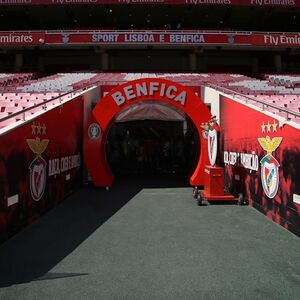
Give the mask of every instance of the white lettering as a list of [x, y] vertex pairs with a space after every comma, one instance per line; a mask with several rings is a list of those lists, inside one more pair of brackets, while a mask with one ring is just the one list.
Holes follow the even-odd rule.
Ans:
[[92, 42], [97, 43], [114, 43], [118, 42], [118, 40], [119, 34], [116, 34], [113, 33], [109, 34], [93, 34], [92, 37]]
[[97, 0], [52, 0], [52, 3], [55, 4], [62, 4], [60, 5], [69, 4], [87, 4], [91, 3], [90, 4], [96, 3], [99, 1]]
[[226, 151], [224, 151], [223, 156], [223, 160], [225, 165], [228, 165], [229, 163], [228, 152]]
[[20, 35], [6, 34], [4, 35], [0, 35], [0, 43], [8, 43], [6, 44], [13, 43], [32, 43], [33, 41], [33, 36], [31, 35]]
[[175, 95], [170, 93], [173, 92], [177, 92], [177, 88], [174, 86], [169, 86], [166, 91], [166, 97], [170, 99], [174, 99], [175, 97]]
[[134, 99], [136, 97], [134, 93], [133, 94], [133, 89], [132, 85], [130, 85], [124, 88], [125, 95], [128, 100]]
[[81, 163], [80, 154], [79, 152], [78, 154], [59, 158], [52, 159], [48, 161], [48, 177], [57, 175], [61, 173], [80, 166]]
[[69, 168], [69, 162], [68, 157], [63, 157], [62, 159], [61, 157], [60, 166], [61, 172], [67, 171]]
[[163, 97], [165, 92], [165, 88], [166, 84], [164, 83], [161, 85], [160, 96]]
[[48, 176], [52, 176], [58, 174], [60, 174], [60, 172], [59, 159], [51, 159], [53, 160], [49, 160], [48, 165]]
[[264, 6], [294, 6], [295, 4], [295, 0], [251, 0], [251, 5]]
[[138, 97], [142, 96], [142, 95], [146, 96], [148, 95], [147, 90], [147, 86], [145, 82], [141, 84], [136, 84], [136, 92]]
[[125, 42], [136, 43], [134, 42], [141, 43], [153, 43], [154, 41], [154, 35], [152, 34], [146, 34], [138, 33], [140, 34], [133, 33], [129, 33], [131, 34], [125, 34], [124, 39]]
[[155, 81], [150, 81], [149, 83], [145, 82], [141, 82], [129, 85], [124, 87], [120, 90], [114, 92], [111, 96], [115, 103], [119, 106], [123, 105], [127, 101], [131, 101], [137, 98], [142, 97], [146, 97], [150, 98], [161, 97], [161, 98], [165, 97], [171, 100], [177, 101], [184, 106], [186, 102], [187, 97], [187, 93], [185, 90], [179, 91], [177, 87], [173, 85], [167, 85], [166, 83], [162, 83]]
[[203, 34], [170, 34], [170, 43], [205, 43], [205, 39]]
[[215, 4], [222, 5], [229, 5], [231, 4], [231, 0], [185, 0], [186, 4], [201, 5], [201, 4], [204, 5], [211, 5]]
[[245, 168], [250, 170], [250, 172], [255, 171], [257, 171], [259, 166], [259, 162], [258, 155], [256, 155], [254, 151], [251, 153], [241, 153], [224, 151], [223, 157], [225, 165], [242, 166]]
[[157, 82], [150, 82], [149, 93], [149, 95], [153, 96], [155, 91], [158, 91], [159, 83]]
[[31, 4], [32, 2], [32, 0], [0, 0], [0, 4]]
[[268, 35], [264, 35], [264, 43], [267, 44], [271, 44], [278, 45], [279, 39], [279, 37], [277, 36]]
[[[295, 0], [251, 0], [250, 3], [251, 5], [262, 6], [294, 6], [295, 4]], [[186, 0], [185, 2], [186, 4], [201, 5], [229, 5], [231, 4], [231, 0]], [[148, 1], [146, 0], [123, 0], [126, 1]]]
[[180, 102], [183, 106], [185, 105], [186, 95], [186, 91], [182, 91], [179, 95], [176, 96], [174, 100]]
[[112, 97], [118, 106], [121, 106], [124, 102], [125, 104], [125, 98], [122, 94], [122, 93], [118, 91], [116, 92], [113, 94], [112, 93]]

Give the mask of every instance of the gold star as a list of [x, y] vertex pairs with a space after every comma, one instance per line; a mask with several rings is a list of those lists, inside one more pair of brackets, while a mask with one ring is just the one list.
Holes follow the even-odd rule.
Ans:
[[31, 126], [32, 130], [32, 134], [36, 134], [36, 126], [34, 122]]
[[266, 124], [267, 130], [267, 132], [271, 132], [271, 126], [272, 126], [269, 122], [269, 120], [267, 126]]
[[273, 129], [273, 132], [277, 132], [277, 127], [278, 125], [275, 121], [275, 119], [272, 125]]
[[265, 133], [265, 129], [266, 125], [265, 126], [264, 121], [261, 126], [262, 130], [262, 133]]
[[41, 128], [43, 127], [40, 126], [40, 122], [37, 127], [37, 134], [41, 134]]

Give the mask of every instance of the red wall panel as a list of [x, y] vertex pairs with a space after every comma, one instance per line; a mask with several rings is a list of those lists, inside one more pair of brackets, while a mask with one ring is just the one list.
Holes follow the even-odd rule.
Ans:
[[[225, 181], [227, 186], [233, 193], [243, 192], [248, 198], [250, 203], [264, 213], [273, 220], [300, 235], [300, 204], [293, 202], [293, 194], [300, 195], [300, 130], [287, 124], [283, 124], [277, 119], [255, 110], [247, 106], [222, 96], [221, 101], [221, 122], [222, 134], [221, 136], [223, 161], [225, 165]], [[268, 154], [262, 147], [258, 138], [267, 139], [267, 135], [272, 142], [279, 138], [283, 138], [278, 147], [273, 147], [272, 156], [279, 163], [278, 174], [278, 189], [275, 196], [270, 198], [266, 193], [263, 187], [263, 182], [268, 174], [261, 179], [262, 168], [264, 163], [263, 159]]]
[[79, 186], [82, 180], [81, 162], [82, 144], [82, 107], [81, 96], [79, 98], [52, 110], [45, 114], [10, 132], [0, 137], [0, 241], [4, 240], [36, 219], [46, 211], [56, 205]]

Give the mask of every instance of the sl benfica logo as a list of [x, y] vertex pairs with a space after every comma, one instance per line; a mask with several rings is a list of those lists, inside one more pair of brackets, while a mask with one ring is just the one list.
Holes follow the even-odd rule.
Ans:
[[93, 123], [89, 126], [88, 130], [88, 134], [90, 138], [91, 139], [96, 139], [101, 136], [101, 131], [100, 127], [97, 123]]
[[218, 148], [217, 141], [217, 131], [214, 129], [209, 129], [208, 134], [208, 149], [209, 159], [211, 166], [214, 166], [216, 162], [217, 154], [217, 146]]
[[[45, 190], [46, 184], [46, 168], [47, 164], [45, 160], [41, 156], [48, 146], [49, 140], [47, 139], [40, 140], [37, 136], [35, 139], [28, 139], [26, 140], [29, 147], [37, 156], [31, 163], [29, 167], [30, 173], [30, 185], [31, 195], [34, 201], [39, 201], [43, 195]], [[31, 128], [37, 128], [40, 133], [42, 128], [44, 133], [46, 129], [45, 124], [43, 127], [39, 125], [37, 126], [33, 124]]]
[[207, 140], [208, 138], [208, 133], [209, 127], [208, 123], [203, 123], [199, 126], [204, 130], [202, 130], [202, 134], [203, 138]]
[[279, 167], [280, 165], [276, 159], [272, 156], [272, 152], [274, 152], [279, 146], [283, 138], [281, 137], [275, 137], [271, 139], [268, 135], [266, 138], [258, 138], [258, 141], [261, 146], [267, 153], [260, 161], [261, 165], [261, 180], [264, 191], [268, 198], [274, 198], [277, 193], [279, 184]]
[[216, 164], [218, 145], [218, 138], [217, 140], [218, 135], [217, 131], [214, 127], [214, 125], [218, 123], [217, 122], [216, 116], [213, 116], [209, 122], [207, 123], [202, 123], [200, 127], [203, 129], [203, 133], [202, 131], [203, 138], [204, 138], [208, 140], [208, 152], [209, 160], [212, 167]]

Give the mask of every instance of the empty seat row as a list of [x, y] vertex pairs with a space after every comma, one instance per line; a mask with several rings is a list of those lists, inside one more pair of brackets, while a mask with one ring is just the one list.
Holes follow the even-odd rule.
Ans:
[[271, 82], [278, 85], [283, 85], [287, 87], [291, 87], [300, 86], [300, 75], [275, 75], [269, 74], [271, 75], [266, 75], [266, 78]]
[[9, 86], [15, 84], [19, 84], [30, 80], [34, 78], [36, 76], [32, 73], [12, 73], [14, 74], [8, 73], [1, 73], [0, 76], [0, 87], [4, 87]]
[[73, 91], [77, 87], [80, 82], [85, 82], [82, 86], [90, 82], [86, 82], [97, 75], [94, 73], [60, 73], [55, 75], [43, 78], [43, 79], [32, 81], [25, 84], [16, 88], [17, 91], [30, 92], [45, 92], [43, 91], [52, 92], [58, 92], [67, 93]]

